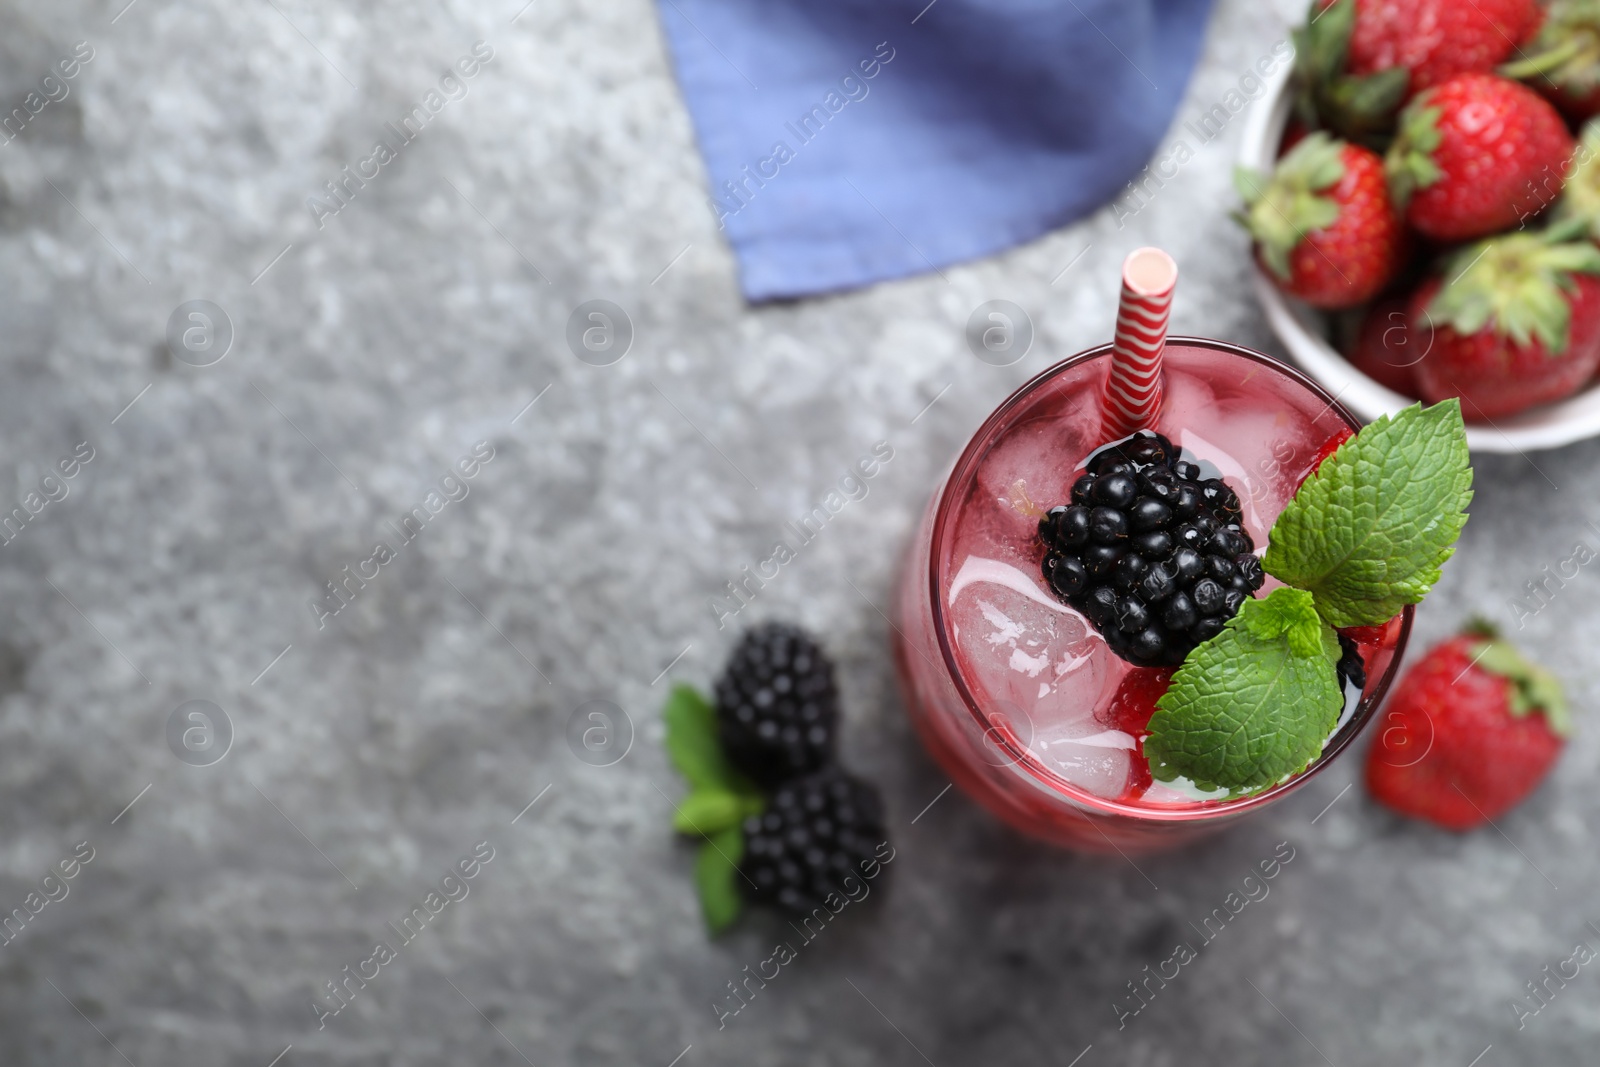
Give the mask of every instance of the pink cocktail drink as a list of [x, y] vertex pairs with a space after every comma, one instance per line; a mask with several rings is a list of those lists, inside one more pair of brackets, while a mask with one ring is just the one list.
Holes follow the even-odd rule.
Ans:
[[[1166, 678], [1113, 654], [1098, 629], [1054, 592], [1043, 576], [1039, 520], [1050, 507], [1067, 503], [1085, 462], [1110, 437], [1102, 398], [1110, 366], [1109, 345], [1077, 355], [1039, 375], [1002, 404], [979, 429], [930, 504], [910, 550], [898, 595], [897, 670], [912, 718], [933, 755], [970, 795], [1018, 829], [1061, 844], [1093, 850], [1158, 848], [1179, 843], [1270, 803], [1300, 786], [1356, 737], [1388, 687], [1411, 625], [1411, 608], [1385, 626], [1346, 635], [1357, 641], [1366, 676], [1365, 687], [1347, 686], [1345, 710], [1309, 769], [1255, 795], [1233, 799], [1178, 781], [1151, 781], [1137, 733], [1126, 717], [1128, 698]], [[1166, 343], [1160, 416], [1152, 427], [1239, 495], [1242, 525], [1261, 552], [1273, 523], [1319, 460], [1358, 426], [1335, 401], [1302, 375], [1268, 357], [1220, 342], [1175, 337]], [[1264, 597], [1277, 583], [1269, 577], [1259, 593]]]

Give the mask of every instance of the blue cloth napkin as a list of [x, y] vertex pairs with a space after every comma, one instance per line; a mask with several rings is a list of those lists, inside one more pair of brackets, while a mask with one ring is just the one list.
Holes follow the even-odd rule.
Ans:
[[1211, 0], [891, 0], [660, 0], [661, 14], [709, 176], [711, 203], [739, 260], [743, 290], [750, 301], [807, 296], [922, 272], [998, 251], [1061, 226], [1112, 199], [1149, 159], [1169, 124], [1198, 52]]

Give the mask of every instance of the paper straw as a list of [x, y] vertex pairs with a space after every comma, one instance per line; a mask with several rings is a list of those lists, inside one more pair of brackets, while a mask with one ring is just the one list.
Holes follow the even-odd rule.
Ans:
[[1120, 438], [1141, 429], [1153, 428], [1162, 405], [1161, 365], [1177, 272], [1176, 264], [1166, 252], [1152, 246], [1132, 251], [1124, 262], [1121, 292], [1109, 375], [1106, 384], [1104, 403], [1108, 439]]

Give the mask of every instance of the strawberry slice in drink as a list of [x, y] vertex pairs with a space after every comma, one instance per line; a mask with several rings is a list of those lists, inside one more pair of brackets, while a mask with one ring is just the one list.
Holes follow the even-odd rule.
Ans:
[[1097, 721], [1109, 728], [1127, 733], [1135, 739], [1137, 746], [1134, 752], [1127, 785], [1120, 799], [1127, 802], [1139, 799], [1154, 781], [1143, 753], [1143, 739], [1157, 702], [1170, 685], [1175, 668], [1132, 668], [1122, 679], [1112, 699], [1094, 713]]

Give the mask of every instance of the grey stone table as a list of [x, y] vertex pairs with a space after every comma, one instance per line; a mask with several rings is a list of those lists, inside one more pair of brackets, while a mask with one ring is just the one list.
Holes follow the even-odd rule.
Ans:
[[[1244, 286], [1248, 251], [1225, 214], [1240, 119], [1201, 139], [1193, 127], [1281, 37], [1294, 10], [1223, 0], [1165, 153], [1184, 139], [1191, 157], [1163, 188], [1005, 256], [834, 298], [751, 310], [739, 300], [650, 0], [326, 4], [281, 0], [13, 0], [0, 15], [0, 111], [23, 106], [28, 125], [0, 148], [0, 451], [9, 463], [0, 508], [36, 510], [0, 549], [0, 911], [39, 909], [0, 950], [0, 1062], [8, 1065], [619, 1064], [1195, 1064], [1591, 1064], [1600, 996], [1587, 971], [1519, 1025], [1510, 1003], [1593, 932], [1599, 728], [1587, 723], [1546, 788], [1494, 830], [1452, 837], [1393, 819], [1365, 800], [1350, 758], [1278, 809], [1190, 851], [1130, 863], [1048, 851], [1006, 830], [950, 791], [913, 738], [893, 690], [883, 615], [899, 552], [937, 473], [991, 405], [1050, 361], [1110, 335], [1117, 263], [1132, 246], [1159, 240], [1184, 266], [1175, 327], [1276, 350]], [[709, 599], [880, 439], [895, 459], [741, 618], [789, 616], [821, 632], [841, 663], [848, 761], [884, 786], [898, 849], [890, 886], [811, 944], [738, 1014], [719, 1022], [714, 1006], [785, 930], [764, 917], [709, 943], [690, 888], [691, 851], [667, 829], [677, 782], [661, 751], [658, 709], [668, 677], [706, 683], [730, 646]], [[1598, 444], [1528, 457], [1484, 458], [1466, 540], [1418, 627], [1431, 641], [1473, 610], [1509, 621], [1524, 583], [1595, 535]], [[1196, 960], [1119, 1030], [1114, 1003], [1284, 841], [1295, 858]], [[1593, 573], [1572, 580], [1521, 632], [1592, 709]], [[467, 57], [435, 119], [333, 212], [305, 206]], [[996, 297], [1030, 309], [1039, 337], [1027, 360], [1003, 370], [976, 361], [961, 341], [969, 312]], [[565, 343], [568, 315], [592, 298], [624, 307], [636, 333], [626, 358], [606, 367], [579, 362]], [[627, 710], [634, 743], [612, 766], [584, 764], [567, 744], [569, 722], [590, 699]], [[319, 1019], [313, 1001], [384, 940], [397, 952], [338, 1015]], [[408, 943], [390, 932], [461, 861], [475, 874]], [[173, 359], [168, 321], [194, 299], [223, 310], [177, 326], [198, 331]], [[417, 506], [429, 520], [406, 541], [390, 526]]]

